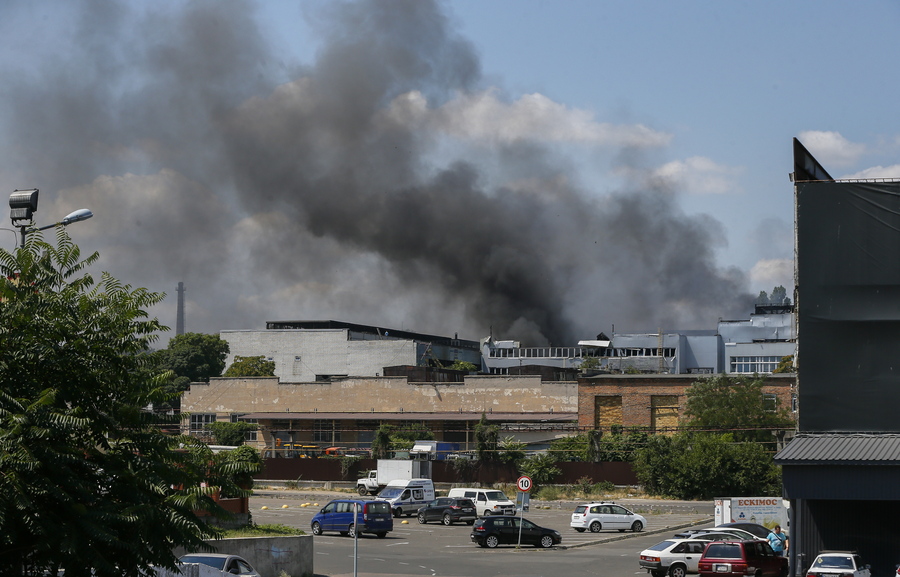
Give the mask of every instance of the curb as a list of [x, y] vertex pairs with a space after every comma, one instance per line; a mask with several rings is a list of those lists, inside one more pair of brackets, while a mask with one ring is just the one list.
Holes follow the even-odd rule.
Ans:
[[651, 531], [644, 531], [637, 533], [627, 533], [577, 544], [569, 546], [565, 545], [556, 546], [557, 549], [571, 549], [599, 544], [619, 541], [645, 535], [651, 535], [669, 532], [709, 523], [714, 522], [714, 518], [708, 518], [699, 521], [677, 525], [669, 526]]

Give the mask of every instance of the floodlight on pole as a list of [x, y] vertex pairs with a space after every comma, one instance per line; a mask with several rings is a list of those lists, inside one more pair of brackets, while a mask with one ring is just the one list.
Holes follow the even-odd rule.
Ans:
[[9, 202], [11, 210], [10, 216], [13, 226], [18, 227], [20, 231], [20, 247], [25, 248], [26, 233], [44, 230], [58, 226], [64, 226], [91, 218], [94, 214], [88, 209], [79, 209], [69, 214], [58, 222], [40, 227], [35, 227], [33, 223], [33, 213], [37, 211], [39, 189], [31, 189], [27, 190], [16, 190], [11, 194]]

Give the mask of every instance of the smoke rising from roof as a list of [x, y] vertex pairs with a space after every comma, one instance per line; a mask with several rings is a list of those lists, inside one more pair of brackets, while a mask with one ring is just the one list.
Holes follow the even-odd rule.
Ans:
[[[323, 43], [313, 64], [290, 64], [255, 24], [252, 3], [237, 0], [184, 3], [142, 13], [122, 4], [97, 1], [62, 4], [73, 16], [65, 51], [42, 59], [35, 68], [4, 71], [18, 82], [2, 89], [8, 113], [2, 117], [7, 155], [0, 168], [9, 188], [41, 187], [40, 223], [86, 205], [96, 218], [68, 231], [85, 251], [100, 250], [102, 267], [127, 283], [169, 293], [168, 307], [151, 312], [174, 327], [176, 283], [183, 280], [187, 288], [186, 331], [261, 328], [266, 320], [331, 318], [476, 339], [487, 334], [532, 343], [573, 344], [615, 324], [621, 330], [713, 327], [717, 318], [748, 315], [752, 301], [742, 272], [716, 266], [715, 251], [725, 243], [721, 225], [709, 217], [684, 214], [672, 185], [641, 168], [642, 158], [665, 146], [671, 137], [645, 126], [595, 122], [591, 114], [566, 108], [539, 94], [510, 99], [485, 83], [474, 47], [457, 33], [441, 5], [421, 0], [334, 2], [311, 16]], [[565, 151], [576, 145], [601, 151], [625, 178], [617, 190], [595, 192], [583, 186]], [[22, 4], [2, 30], [33, 17], [38, 8]]]

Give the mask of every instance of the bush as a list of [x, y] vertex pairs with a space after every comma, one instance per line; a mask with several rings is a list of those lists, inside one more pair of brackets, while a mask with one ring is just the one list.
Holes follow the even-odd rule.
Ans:
[[752, 442], [735, 443], [731, 434], [702, 434], [686, 432], [671, 436], [658, 435], [651, 438], [647, 447], [638, 451], [634, 464], [636, 474], [648, 494], [681, 499], [708, 499], [724, 495], [780, 495], [781, 485], [780, 470], [773, 462], [772, 457], [761, 444]]

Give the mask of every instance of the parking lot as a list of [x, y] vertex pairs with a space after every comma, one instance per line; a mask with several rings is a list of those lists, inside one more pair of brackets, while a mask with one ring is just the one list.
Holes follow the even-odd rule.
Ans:
[[[684, 527], [712, 522], [712, 503], [705, 503], [618, 500], [620, 504], [643, 515], [647, 521], [646, 529], [640, 533], [609, 531], [578, 533], [568, 525], [576, 502], [532, 502], [530, 509], [524, 516], [537, 524], [558, 530], [563, 537], [561, 546], [548, 550], [502, 546], [495, 550], [481, 549], [470, 541], [471, 527], [463, 523], [447, 527], [437, 523], [419, 524], [415, 516], [394, 519], [394, 529], [385, 540], [364, 536], [356, 543], [360, 575], [443, 575], [447, 576], [536, 575], [647, 575], [638, 567], [637, 552], [649, 545], [659, 541]], [[321, 491], [304, 491], [258, 490], [250, 501], [253, 519], [256, 524], [279, 523], [309, 530], [311, 517], [332, 498], [355, 498], [353, 494]], [[315, 537], [315, 575], [334, 577], [353, 574], [353, 539], [332, 533]], [[608, 560], [603, 563], [611, 572], [597, 572], [598, 555]], [[560, 572], [560, 563], [565, 565], [565, 572]]]

